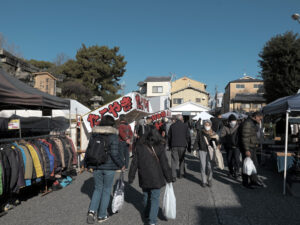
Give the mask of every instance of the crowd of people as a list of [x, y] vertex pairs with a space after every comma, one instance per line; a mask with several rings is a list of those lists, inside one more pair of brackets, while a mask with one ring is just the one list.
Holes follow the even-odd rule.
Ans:
[[[240, 120], [232, 114], [226, 121], [222, 120], [219, 114], [209, 120], [200, 121], [201, 119], [193, 123], [184, 120], [183, 115], [177, 115], [171, 118], [164, 118], [159, 121], [153, 122], [150, 116], [136, 122], [133, 131], [126, 120], [126, 115], [121, 115], [119, 119], [119, 124], [116, 128], [115, 120], [109, 116], [104, 116], [101, 121], [100, 125], [93, 129], [93, 133], [99, 133], [106, 136], [107, 154], [107, 158], [105, 162], [100, 165], [88, 167], [93, 169], [93, 173], [95, 184], [92, 198], [88, 212], [87, 221], [90, 224], [95, 223], [96, 219], [100, 223], [105, 221], [109, 218], [107, 213], [115, 172], [119, 170], [123, 172], [129, 168], [128, 178], [128, 183], [132, 184], [135, 178], [136, 172], [138, 172], [139, 181], [139, 185], [142, 189], [144, 198], [144, 217], [146, 224], [157, 224], [157, 218], [159, 207], [160, 190], [168, 183], [174, 182], [178, 179], [186, 177], [187, 173], [185, 167], [185, 156], [187, 152], [194, 153], [199, 156], [199, 163], [201, 179], [203, 188], [210, 187], [213, 185], [213, 172], [215, 168], [210, 150], [212, 148], [223, 150], [226, 152], [227, 163], [229, 171], [228, 175], [234, 179], [242, 178], [242, 185], [247, 188], [252, 189], [263, 186], [257, 175], [253, 174], [249, 176], [243, 173], [242, 168], [243, 161], [246, 157], [250, 157], [258, 170], [258, 165], [256, 153], [260, 143], [260, 125], [262, 118], [261, 112], [256, 112], [244, 120]], [[170, 151], [171, 157], [171, 164], [170, 166], [167, 158], [166, 151]], [[129, 157], [133, 158], [129, 167]]]

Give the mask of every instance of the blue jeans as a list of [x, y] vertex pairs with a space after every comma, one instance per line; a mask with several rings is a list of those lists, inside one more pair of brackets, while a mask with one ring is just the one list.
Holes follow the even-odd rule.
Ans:
[[120, 141], [121, 154], [122, 152], [123, 156], [123, 159], [122, 157], [123, 161], [125, 158], [125, 165], [126, 169], [128, 168], [129, 160], [129, 147], [127, 143], [123, 141]]
[[114, 170], [94, 170], [93, 174], [94, 178], [94, 185], [95, 183], [92, 199], [90, 204], [89, 211], [93, 211], [94, 213], [98, 212], [98, 218], [102, 218], [106, 216], [107, 216], [107, 209], [109, 204], [111, 191], [113, 184], [115, 172]]
[[157, 217], [159, 209], [159, 205], [160, 189], [143, 189], [143, 196], [144, 210], [144, 214], [145, 218], [149, 218], [149, 223], [152, 224], [156, 224], [157, 222]]

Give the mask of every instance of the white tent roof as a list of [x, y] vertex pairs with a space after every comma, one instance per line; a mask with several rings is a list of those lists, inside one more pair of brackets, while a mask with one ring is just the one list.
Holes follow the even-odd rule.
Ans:
[[200, 112], [202, 113], [197, 113], [197, 115], [191, 119], [195, 120], [199, 120], [200, 117], [202, 121], [203, 120], [208, 120], [213, 117], [213, 116], [206, 112]]
[[222, 118], [224, 119], [228, 119], [230, 115], [234, 115], [237, 119], [241, 119], [249, 117], [248, 116], [244, 114], [236, 112], [228, 112], [226, 113], [221, 115]]
[[170, 110], [173, 112], [199, 112], [199, 113], [204, 111], [208, 111], [211, 109], [207, 107], [199, 104], [197, 104], [193, 102], [186, 102], [184, 103], [179, 105], [171, 108]]
[[81, 116], [91, 111], [90, 109], [82, 104], [76, 100], [71, 99], [70, 101], [70, 112], [69, 111], [69, 110], [53, 110], [52, 112], [53, 116], [63, 116], [68, 118], [70, 113], [71, 113], [72, 118], [76, 116], [77, 115]]

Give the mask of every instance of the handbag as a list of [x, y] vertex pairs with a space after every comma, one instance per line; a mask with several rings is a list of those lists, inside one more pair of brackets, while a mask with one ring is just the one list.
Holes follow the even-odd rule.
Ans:
[[214, 151], [213, 147], [209, 144], [207, 138], [204, 136], [205, 141], [208, 147], [208, 151], [210, 160], [212, 161], [214, 158]]
[[119, 178], [116, 182], [116, 187], [115, 189], [113, 198], [112, 203], [112, 212], [115, 213], [119, 212], [122, 208], [124, 204], [124, 191], [125, 187], [124, 180], [124, 174], [122, 171]]
[[167, 183], [165, 190], [163, 201], [163, 212], [164, 216], [168, 219], [176, 219], [176, 198], [174, 192], [172, 183]]
[[221, 152], [217, 147], [214, 141], [213, 140], [213, 144], [215, 151], [215, 159], [216, 165], [217, 165], [219, 169], [223, 170], [224, 168], [224, 163], [223, 156]]

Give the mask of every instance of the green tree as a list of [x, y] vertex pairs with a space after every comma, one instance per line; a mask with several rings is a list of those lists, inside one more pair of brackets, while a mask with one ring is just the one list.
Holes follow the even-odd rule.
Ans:
[[42, 61], [31, 59], [32, 60], [27, 60], [28, 63], [40, 69], [41, 70], [46, 70], [46, 71], [55, 66], [55, 64], [47, 61]]
[[261, 69], [261, 75], [264, 81], [265, 97], [269, 103], [281, 97], [296, 94], [300, 86], [300, 40], [297, 33], [296, 35], [292, 32], [287, 32], [287, 33], [273, 37], [266, 43], [263, 49], [259, 55], [261, 59], [259, 62]]
[[82, 43], [82, 47], [77, 51], [76, 60], [69, 60], [59, 68], [59, 72], [66, 75], [68, 80], [75, 80], [79, 81], [93, 93], [93, 95], [99, 95], [103, 97], [105, 102], [106, 103], [113, 99], [118, 97], [117, 93], [120, 88], [119, 81], [126, 71], [125, 67], [127, 63], [122, 55], [118, 54], [119, 50], [119, 47], [110, 48], [106, 46], [98, 46], [98, 45], [87, 47]]
[[70, 99], [75, 99], [82, 103], [82, 104], [89, 105], [89, 100], [92, 96], [92, 92], [82, 84], [80, 82], [76, 81], [69, 81], [62, 83], [62, 92], [61, 97], [72, 98]]

